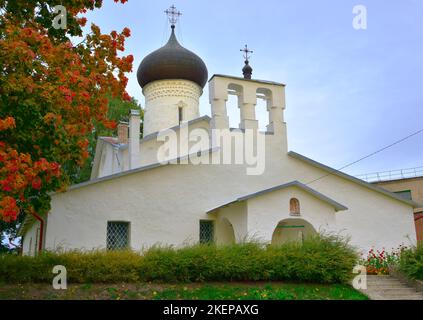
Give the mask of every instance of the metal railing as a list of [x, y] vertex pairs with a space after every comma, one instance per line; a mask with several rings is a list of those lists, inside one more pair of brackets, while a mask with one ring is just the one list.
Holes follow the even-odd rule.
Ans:
[[407, 169], [393, 170], [389, 171], [372, 173], [366, 174], [356, 175], [356, 177], [360, 179], [370, 183], [387, 181], [403, 179], [419, 177], [423, 177], [423, 166], [421, 167], [411, 168]]

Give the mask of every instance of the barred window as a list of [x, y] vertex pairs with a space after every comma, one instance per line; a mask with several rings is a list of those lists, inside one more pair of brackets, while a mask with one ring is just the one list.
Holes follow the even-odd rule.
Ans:
[[201, 221], [200, 222], [200, 243], [203, 244], [213, 243], [214, 241], [214, 225], [213, 221], [209, 221], [203, 220]]
[[129, 222], [108, 222], [107, 227], [107, 250], [121, 250], [129, 248]]

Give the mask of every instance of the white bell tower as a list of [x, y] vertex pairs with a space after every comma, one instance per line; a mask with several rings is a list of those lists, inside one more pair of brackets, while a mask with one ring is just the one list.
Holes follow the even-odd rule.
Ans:
[[183, 121], [187, 121], [195, 119], [199, 117], [199, 99], [203, 92], [203, 89], [208, 79], [208, 73], [206, 65], [199, 56], [180, 45], [175, 35], [175, 25], [181, 14], [174, 6], [164, 12], [168, 15], [171, 26], [171, 35], [166, 45], [148, 55], [140, 64], [137, 74], [138, 82], [142, 88], [145, 99], [144, 130], [144, 136], [179, 125]]

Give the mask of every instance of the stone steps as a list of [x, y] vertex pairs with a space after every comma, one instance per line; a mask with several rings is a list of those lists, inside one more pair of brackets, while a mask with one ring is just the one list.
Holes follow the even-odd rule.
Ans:
[[423, 293], [418, 291], [413, 287], [409, 286], [397, 279], [390, 276], [367, 276], [367, 290], [362, 289], [361, 292], [367, 295], [370, 299], [375, 300], [423, 300]]

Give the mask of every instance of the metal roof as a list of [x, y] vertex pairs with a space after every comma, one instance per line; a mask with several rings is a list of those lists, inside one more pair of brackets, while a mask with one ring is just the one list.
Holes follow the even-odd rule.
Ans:
[[233, 79], [238, 80], [253, 82], [265, 84], [285, 87], [286, 85], [282, 83], [275, 82], [266, 80], [252, 79], [246, 79], [242, 77], [233, 76], [220, 74], [215, 74], [209, 79], [209, 83], [214, 77], [220, 77]]
[[172, 32], [167, 44], [161, 48], [149, 54], [141, 63], [137, 72], [137, 78], [140, 85], [143, 88], [150, 83], [158, 80], [181, 79], [193, 81], [203, 88], [207, 82], [208, 74], [207, 68], [204, 62], [199, 56], [187, 49], [181, 46], [177, 40], [175, 34], [173, 26], [172, 28]]
[[398, 195], [375, 185], [369, 183], [332, 168], [292, 151], [287, 154], [293, 158], [300, 160], [325, 171], [329, 173], [329, 175], [334, 175], [345, 179], [360, 185], [364, 187], [374, 191], [385, 195], [393, 199], [401, 202], [416, 208], [422, 207], [422, 205], [414, 201], [405, 199]]
[[313, 189], [298, 181], [294, 181], [279, 185], [266, 189], [250, 194], [240, 197], [233, 201], [224, 204], [220, 206], [210, 210], [206, 213], [210, 213], [222, 207], [238, 202], [242, 202], [247, 200], [253, 198], [269, 193], [276, 191], [285, 189], [291, 187], [297, 187], [335, 208], [336, 211], [348, 210], [348, 208], [332, 199]]

